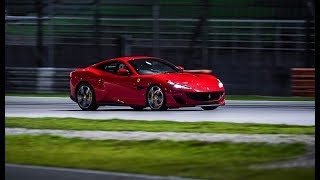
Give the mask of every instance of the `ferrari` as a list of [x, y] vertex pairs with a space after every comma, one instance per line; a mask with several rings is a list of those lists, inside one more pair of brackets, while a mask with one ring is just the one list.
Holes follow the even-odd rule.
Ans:
[[186, 70], [181, 66], [177, 66], [165, 60], [156, 57], [138, 56], [132, 56], [128, 57], [123, 57], [105, 60], [84, 68], [80, 68], [70, 72], [70, 98], [83, 110], [91, 111], [96, 110], [99, 106], [108, 105], [118, 105], [129, 106], [136, 110], [142, 110], [148, 107], [152, 110], [166, 110], [169, 108], [190, 107], [199, 106], [204, 110], [213, 110], [220, 106], [225, 105], [225, 91], [223, 83], [216, 77], [209, 73], [203, 73], [195, 71]]

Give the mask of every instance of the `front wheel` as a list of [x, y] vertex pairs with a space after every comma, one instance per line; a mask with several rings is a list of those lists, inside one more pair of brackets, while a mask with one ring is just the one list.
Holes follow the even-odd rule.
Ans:
[[204, 110], [213, 110], [219, 107], [217, 106], [202, 106], [201, 108]]
[[96, 104], [95, 100], [95, 96], [93, 88], [87, 83], [82, 83], [77, 89], [76, 99], [79, 106], [82, 110], [88, 111], [92, 111], [96, 110], [99, 106]]
[[152, 110], [167, 110], [166, 103], [166, 99], [164, 91], [157, 85], [153, 85], [148, 89], [147, 94], [147, 104], [151, 109]]

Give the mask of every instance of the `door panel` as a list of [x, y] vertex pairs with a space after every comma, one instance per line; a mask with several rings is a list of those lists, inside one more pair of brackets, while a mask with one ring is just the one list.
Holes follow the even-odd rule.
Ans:
[[100, 80], [98, 81], [102, 82], [103, 86], [102, 95], [103, 96], [102, 101], [106, 102], [110, 102], [123, 104], [136, 105], [144, 105], [145, 103], [145, 99], [143, 95], [143, 91], [141, 89], [137, 89], [136, 85], [137, 83], [138, 76], [136, 75], [121, 75], [117, 74], [117, 70], [120, 68], [127, 68], [125, 64], [121, 62], [112, 62], [102, 66], [101, 69], [102, 75]]

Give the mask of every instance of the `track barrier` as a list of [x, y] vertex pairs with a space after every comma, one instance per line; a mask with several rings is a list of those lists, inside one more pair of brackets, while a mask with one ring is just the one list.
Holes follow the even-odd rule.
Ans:
[[291, 71], [291, 86], [292, 96], [298, 96], [311, 97], [315, 97], [315, 68], [292, 68]]

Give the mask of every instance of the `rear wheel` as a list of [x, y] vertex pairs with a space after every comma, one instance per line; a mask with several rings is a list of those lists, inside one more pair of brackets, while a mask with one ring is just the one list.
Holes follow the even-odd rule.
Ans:
[[92, 111], [96, 110], [99, 106], [96, 104], [94, 91], [90, 84], [86, 83], [82, 83], [77, 89], [76, 94], [76, 99], [79, 106], [82, 110], [91, 111]]
[[202, 106], [201, 108], [204, 110], [213, 110], [219, 107], [217, 106]]
[[166, 98], [163, 90], [157, 85], [153, 85], [148, 89], [147, 94], [147, 104], [151, 109], [152, 110], [167, 110], [168, 108], [166, 106]]

